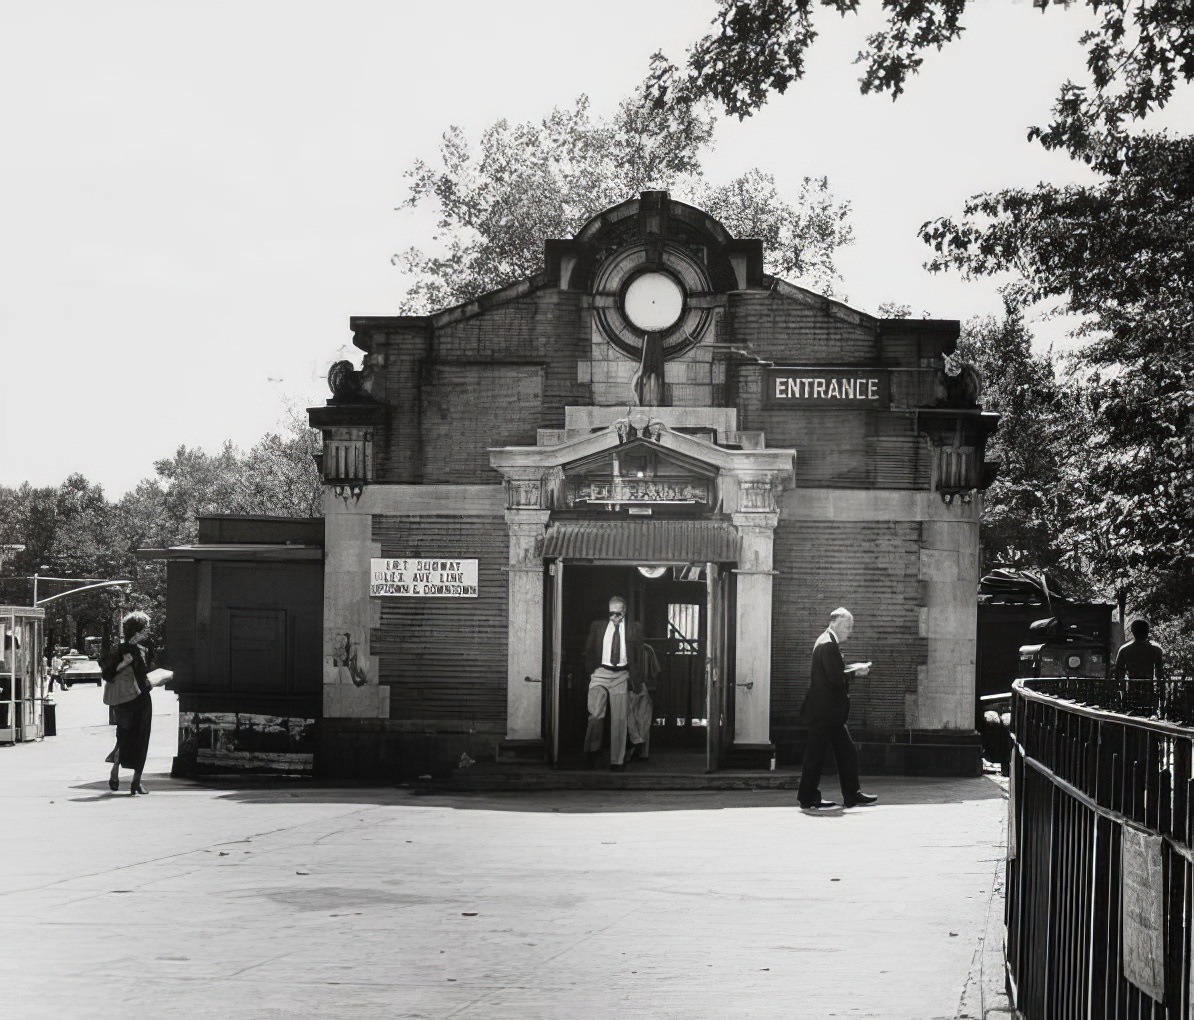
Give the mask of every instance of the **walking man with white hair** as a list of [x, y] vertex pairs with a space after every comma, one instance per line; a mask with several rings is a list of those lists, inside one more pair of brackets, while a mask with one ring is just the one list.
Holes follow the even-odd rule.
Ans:
[[852, 635], [854, 617], [846, 608], [837, 608], [831, 614], [828, 627], [815, 643], [812, 656], [811, 682], [800, 714], [809, 727], [797, 800], [803, 810], [812, 811], [837, 807], [834, 802], [823, 799], [819, 787], [827, 747], [831, 746], [836, 760], [843, 800], [846, 808], [876, 803], [877, 797], [861, 792], [857, 751], [847, 728], [849, 709], [849, 676], [867, 676], [869, 663], [847, 669], [839, 646]]

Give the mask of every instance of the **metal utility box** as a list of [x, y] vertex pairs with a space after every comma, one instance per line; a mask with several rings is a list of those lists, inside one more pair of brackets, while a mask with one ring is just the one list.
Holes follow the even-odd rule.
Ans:
[[0, 606], [0, 744], [37, 740], [43, 737], [44, 702], [47, 670], [42, 655], [45, 611], [39, 608], [16, 606]]

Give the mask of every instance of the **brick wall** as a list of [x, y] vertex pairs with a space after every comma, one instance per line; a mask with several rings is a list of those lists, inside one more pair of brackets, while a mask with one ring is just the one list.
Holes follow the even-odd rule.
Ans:
[[729, 294], [728, 301], [727, 338], [731, 343], [748, 345], [751, 353], [778, 364], [834, 364], [838, 365], [872, 363], [880, 356], [876, 331], [861, 318], [855, 322], [830, 314], [828, 301], [811, 296], [805, 301], [771, 291], [745, 291]]
[[827, 624], [830, 611], [844, 604], [856, 617], [856, 630], [844, 649], [846, 661], [873, 661], [871, 676], [856, 682], [852, 691], [851, 725], [861, 729], [903, 729], [905, 693], [916, 689], [917, 667], [927, 661], [927, 641], [920, 637], [919, 526], [916, 522], [781, 522], [776, 531], [774, 559], [772, 728], [799, 726], [798, 713], [809, 682], [809, 668], [812, 645]]
[[478, 559], [478, 598], [380, 598], [380, 626], [371, 631], [371, 651], [378, 656], [380, 682], [389, 686], [391, 719], [457, 723], [472, 721], [499, 723], [505, 722], [507, 677], [508, 535], [504, 523], [491, 517], [473, 516], [410, 517], [412, 516], [374, 516], [371, 531], [383, 558], [448, 556]]
[[903, 370], [892, 373], [893, 409], [853, 410], [770, 408], [763, 405], [764, 368], [759, 365], [739, 362], [731, 368], [730, 393], [739, 410], [739, 429], [764, 432], [768, 447], [797, 449], [796, 487], [871, 488], [922, 488], [928, 484], [929, 459], [909, 408], [927, 402], [921, 398], [931, 391], [935, 369], [929, 360], [921, 364], [908, 339], [892, 339], [892, 349], [881, 345], [875, 328], [862, 319], [855, 323], [830, 312], [829, 303], [810, 298], [807, 302], [773, 292], [760, 291], [731, 294], [726, 339], [775, 364], [821, 364], [841, 366], [860, 364], [903, 365]]
[[490, 467], [488, 447], [535, 445], [536, 431], [543, 418], [543, 395], [546, 370], [544, 365], [528, 365], [436, 362], [426, 366], [421, 393], [423, 456], [421, 476], [424, 483], [499, 482], [501, 476]]
[[588, 356], [587, 316], [582, 311], [583, 295], [546, 287], [462, 318], [433, 317], [423, 329], [412, 327], [372, 335], [372, 341], [381, 367], [382, 385], [374, 392], [390, 406], [389, 422], [378, 445], [377, 480], [392, 483], [484, 483], [494, 480], [484, 449], [495, 445], [535, 443], [535, 428], [563, 427], [565, 405], [587, 403], [587, 388], [577, 382], [577, 361]]

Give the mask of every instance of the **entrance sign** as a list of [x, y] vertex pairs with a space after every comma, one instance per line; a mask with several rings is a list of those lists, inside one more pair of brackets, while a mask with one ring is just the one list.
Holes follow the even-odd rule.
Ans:
[[394, 559], [370, 558], [370, 596], [474, 598], [478, 596], [478, 560], [441, 557]]
[[624, 477], [610, 480], [580, 480], [575, 482], [571, 503], [634, 505], [671, 504], [703, 504], [709, 502], [709, 487], [708, 483], [671, 479], [641, 479]]
[[1162, 838], [1122, 825], [1122, 962], [1124, 977], [1159, 1002], [1164, 1000], [1164, 957], [1163, 934], [1164, 915], [1162, 869]]
[[765, 369], [764, 399], [765, 407], [812, 407], [846, 409], [853, 408], [887, 408], [890, 404], [890, 372], [882, 369], [848, 368], [835, 369], [787, 367]]

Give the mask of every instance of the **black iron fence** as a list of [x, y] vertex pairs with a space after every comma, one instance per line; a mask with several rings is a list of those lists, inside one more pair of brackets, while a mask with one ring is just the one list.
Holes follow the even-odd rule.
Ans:
[[1009, 790], [1006, 960], [1012, 1001], [1027, 1020], [1102, 1017], [1183, 1020], [1194, 1015], [1191, 981], [1191, 898], [1194, 893], [1192, 810], [1194, 792], [1194, 704], [1187, 684], [1147, 684], [1045, 679], [1017, 681], [1013, 692], [1012, 725], [1015, 741]]

